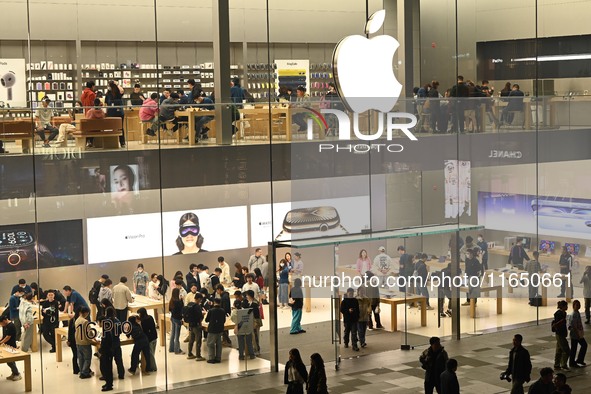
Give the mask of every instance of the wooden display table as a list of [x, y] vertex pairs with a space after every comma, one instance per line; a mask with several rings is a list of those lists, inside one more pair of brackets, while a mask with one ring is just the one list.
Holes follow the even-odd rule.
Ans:
[[[484, 284], [480, 288], [480, 293], [485, 293], [490, 294], [490, 292], [496, 292], [497, 306], [496, 304], [497, 314], [502, 314], [503, 309], [502, 298], [502, 286], [498, 285], [492, 286], [488, 285]], [[475, 298], [471, 296], [470, 303], [470, 317], [475, 319], [476, 313], [476, 305]], [[470, 289], [467, 285], [459, 287], [460, 292], [464, 292], [469, 293]]]
[[[62, 339], [64, 336], [67, 340], [68, 334], [68, 327], [60, 327], [55, 328], [56, 354], [56, 362], [62, 362], [63, 358], [63, 347], [62, 345], [64, 341]], [[127, 338], [125, 335], [124, 338], [120, 340], [121, 346], [130, 345], [134, 344], [133, 338]], [[93, 345], [97, 348], [98, 348], [98, 345]]]
[[23, 374], [24, 374], [25, 388], [26, 392], [32, 392], [31, 359], [31, 355], [18, 349], [10, 348], [4, 345], [0, 347], [0, 363], [16, 362], [20, 361], [24, 361], [25, 368]]
[[[528, 272], [524, 270], [514, 269], [510, 269], [503, 268], [499, 269], [490, 269], [485, 271], [485, 276], [491, 273], [499, 275], [504, 277], [507, 284], [508, 293], [512, 294], [514, 290], [514, 287], [509, 279], [511, 276], [521, 278], [521, 274], [525, 274], [529, 276]], [[547, 306], [547, 294], [548, 290], [546, 286], [541, 286], [542, 290], [541, 292], [542, 297], [541, 306]], [[530, 290], [527, 288], [528, 292]]]
[[112, 149], [119, 149], [119, 138], [122, 134], [122, 119], [117, 117], [108, 117], [103, 119], [80, 119], [79, 131], [74, 132], [73, 135], [76, 140], [76, 146], [82, 150], [86, 150], [86, 138], [94, 138], [93, 146], [97, 148]]
[[[39, 337], [38, 330], [39, 332], [39, 327], [42, 323], [43, 316], [41, 315], [40, 306], [35, 311], [34, 315], [35, 315], [32, 329], [34, 330], [31, 348], [32, 352], [37, 352], [39, 349]], [[66, 313], [59, 311], [59, 321], [66, 321], [70, 320], [70, 316]]]
[[389, 304], [391, 308], [391, 327], [390, 331], [394, 332], [398, 331], [397, 324], [397, 306], [401, 304], [405, 305], [411, 303], [420, 302], [421, 316], [421, 326], [424, 327], [427, 325], [427, 307], [424, 296], [422, 296], [410, 293], [406, 293], [406, 298], [404, 293], [396, 290], [380, 289], [380, 302], [383, 303]]
[[[171, 327], [171, 322], [170, 313], [160, 315], [159, 320], [159, 332], [160, 346], [166, 346], [166, 331], [167, 333], [166, 327]], [[230, 317], [226, 317], [226, 320], [224, 324], [224, 330], [234, 330], [235, 324], [231, 321]], [[202, 322], [201, 327], [206, 333], [208, 330], [209, 323], [205, 322], [206, 315], [205, 315]]]

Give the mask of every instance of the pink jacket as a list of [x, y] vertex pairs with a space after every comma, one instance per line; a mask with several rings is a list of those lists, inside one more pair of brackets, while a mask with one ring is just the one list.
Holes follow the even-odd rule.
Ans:
[[158, 103], [150, 98], [147, 98], [143, 103], [141, 107], [139, 112], [139, 116], [141, 121], [148, 121], [153, 119], [158, 111]]

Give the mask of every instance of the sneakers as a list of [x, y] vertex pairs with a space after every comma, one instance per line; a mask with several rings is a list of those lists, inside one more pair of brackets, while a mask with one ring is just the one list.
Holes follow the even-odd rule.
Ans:
[[442, 312], [443, 313], [438, 314], [441, 316], [439, 317], [446, 318], [447, 316], [447, 314]]
[[155, 137], [156, 135], [154, 131], [150, 128], [146, 130], [146, 134], [150, 136]]
[[198, 355], [197, 357], [196, 355], [195, 361], [205, 361], [205, 358], [201, 357], [203, 356]]
[[427, 306], [426, 309], [428, 310], [432, 310], [435, 308], [431, 306]]
[[376, 329], [383, 329], [385, 328], [381, 325], [376, 326]]
[[22, 375], [20, 373], [16, 375], [12, 374], [5, 379], [13, 381], [18, 381], [22, 379]]
[[360, 351], [359, 346], [358, 348], [355, 344], [352, 348], [353, 351]]
[[451, 309], [447, 309], [445, 312], [445, 314], [447, 314], [450, 318], [452, 315], [452, 311]]
[[460, 305], [462, 306], [469, 306], [470, 304], [470, 302], [465, 302]]
[[47, 148], [51, 148], [50, 144], [48, 143], [44, 143], [42, 146], [42, 147]]
[[350, 347], [349, 346], [348, 343], [345, 343], [344, 346], [346, 348]]
[[361, 346], [363, 348], [364, 348], [368, 345], [366, 343], [362, 343]]
[[175, 355], [183, 355], [187, 354], [185, 352], [181, 350], [182, 351], [176, 352], [175, 351]]
[[187, 357], [187, 359], [195, 359], [196, 357], [195, 355], [191, 354], [190, 353]]
[[135, 375], [136, 373], [136, 371], [131, 369], [132, 368], [128, 369], [128, 371], [131, 375]]

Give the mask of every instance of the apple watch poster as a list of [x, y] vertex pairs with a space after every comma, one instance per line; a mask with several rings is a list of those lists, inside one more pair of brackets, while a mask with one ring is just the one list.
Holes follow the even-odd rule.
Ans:
[[37, 269], [37, 255], [40, 269], [77, 265], [83, 264], [82, 220], [63, 221], [38, 223], [38, 233], [35, 232], [35, 227], [34, 223], [3, 226], [0, 226], [0, 273]]

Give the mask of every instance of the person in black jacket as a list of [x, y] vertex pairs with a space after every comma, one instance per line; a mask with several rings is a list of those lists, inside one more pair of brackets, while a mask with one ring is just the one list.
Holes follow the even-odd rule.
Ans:
[[155, 353], [157, 342], [158, 334], [154, 320], [152, 316], [148, 315], [146, 308], [138, 308], [138, 314], [140, 318], [142, 330], [145, 333], [149, 343], [150, 353], [150, 369], [145, 368], [147, 372], [153, 372], [157, 371], [157, 367], [155, 359]]
[[524, 260], [529, 261], [530, 259], [526, 252], [524, 248], [524, 242], [523, 238], [517, 238], [516, 243], [512, 248], [509, 255], [509, 260], [507, 261], [511, 264], [516, 268], [522, 270], [524, 269]]
[[459, 382], [457, 377], [456, 372], [458, 365], [457, 360], [453, 359], [449, 359], [446, 364], [446, 370], [440, 374], [441, 388], [441, 394], [460, 394], [460, 389]]
[[[215, 289], [217, 295], [220, 299], [220, 303], [221, 307], [225, 312], [227, 317], [231, 315], [231, 303], [229, 293], [227, 292], [222, 284], [218, 284]], [[223, 346], [232, 347], [232, 343], [230, 339], [228, 330], [224, 330], [223, 335], [222, 342]]]
[[69, 320], [68, 325], [68, 333], [67, 344], [71, 349], [73, 355], [72, 360], [73, 371], [74, 375], [78, 375], [80, 373], [80, 369], [78, 363], [77, 353], [75, 323], [79, 316], [79, 309], [75, 311], [73, 318]]
[[[111, 80], [109, 83], [109, 89], [105, 97], [105, 101], [107, 106], [107, 117], [119, 117], [123, 120], [124, 119], [123, 100], [123, 96], [124, 92], [123, 88], [119, 85], [117, 81]], [[119, 139], [122, 148], [125, 148], [125, 133], [123, 129], [123, 131]]]
[[348, 288], [347, 292], [340, 305], [340, 311], [343, 316], [344, 328], [344, 340], [345, 348], [349, 348], [349, 340], [351, 336], [352, 348], [355, 351], [360, 351], [357, 345], [358, 341], [357, 328], [360, 313], [358, 300], [354, 297], [354, 288]]
[[55, 295], [53, 291], [48, 291], [46, 295], [47, 299], [41, 303], [41, 311], [43, 318], [41, 329], [44, 338], [51, 346], [50, 353], [55, 353], [55, 330], [59, 325], [59, 304], [57, 300], [55, 300]]
[[462, 133], [464, 132], [465, 122], [465, 108], [467, 104], [467, 99], [469, 96], [469, 87], [465, 84], [463, 75], [457, 75], [457, 84], [452, 87], [450, 92], [450, 96], [454, 98], [451, 104], [453, 109], [452, 116], [453, 131], [457, 132], [458, 130]]
[[438, 337], [430, 337], [430, 347], [424, 351], [419, 358], [422, 367], [425, 371], [425, 377], [424, 384], [425, 394], [433, 394], [434, 389], [439, 393], [441, 393], [441, 382], [440, 378], [442, 373], [446, 370], [446, 364], [448, 360], [448, 356]]
[[113, 337], [114, 321], [102, 315], [100, 315], [97, 320], [103, 331], [99, 349], [100, 359], [100, 372], [105, 383], [102, 387], [102, 391], [109, 391], [113, 390]]
[[563, 300], [558, 302], [557, 306], [558, 308], [554, 315], [554, 319], [552, 323], [552, 327], [556, 338], [557, 343], [555, 355], [554, 368], [556, 370], [569, 370], [567, 363], [570, 355], [570, 350], [567, 339], [568, 332], [567, 329], [567, 316], [566, 311], [568, 308], [568, 303]]
[[[476, 283], [476, 279], [469, 279], [472, 278], [476, 278], [481, 277], [482, 273], [482, 266], [476, 257], [476, 252], [472, 249], [466, 249], [465, 269], [465, 273], [469, 281], [469, 292], [467, 296], [466, 302], [461, 305], [470, 305], [470, 295], [479, 292], [479, 288], [472, 286]], [[475, 304], [477, 301], [476, 296], [475, 299]]]
[[327, 381], [324, 362], [320, 354], [318, 353], [313, 353], [310, 358], [311, 362], [311, 366], [307, 384], [307, 394], [328, 394]]
[[212, 364], [215, 363], [221, 363], [222, 349], [222, 335], [226, 318], [226, 313], [220, 306], [220, 299], [214, 299], [213, 308], [208, 311], [205, 321], [209, 323], [208, 328], [207, 344], [208, 350], [208, 358], [207, 362]]
[[134, 314], [127, 319], [131, 325], [131, 333], [130, 335], [134, 341], [131, 357], [131, 365], [128, 371], [134, 376], [139, 363], [139, 358], [140, 352], [143, 353], [143, 359], [145, 360], [146, 370], [145, 375], [150, 375], [148, 371], [152, 369], [150, 362], [150, 350], [148, 338], [138, 323], [138, 318]]
[[[566, 246], [563, 246], [562, 252], [559, 260], [560, 274], [566, 275], [570, 274], [573, 262], [572, 256]], [[561, 287], [561, 291], [557, 298], [565, 297], [567, 281], [562, 279]]]
[[285, 364], [284, 383], [288, 385], [286, 394], [303, 394], [304, 387], [304, 383], [308, 382], [308, 374], [305, 366], [301, 358], [299, 350], [294, 348], [289, 351], [289, 361]]
[[511, 394], [524, 393], [523, 385], [530, 381], [532, 366], [529, 352], [522, 345], [523, 336], [517, 333], [513, 338], [513, 347], [510, 352], [509, 357], [509, 363], [505, 373], [507, 376], [512, 378], [512, 385]]
[[422, 253], [419, 258], [415, 264], [415, 269], [418, 276], [422, 279], [419, 281], [417, 281], [417, 288], [418, 294], [424, 296], [426, 301], [426, 309], [429, 310], [435, 309], [430, 306], [429, 299], [429, 292], [427, 287], [428, 273], [428, 269], [426, 265], [427, 258], [428, 258], [427, 254]]
[[289, 297], [288, 305], [290, 305], [292, 309], [292, 320], [290, 330], [290, 334], [294, 335], [295, 334], [305, 333], [306, 331], [301, 327], [301, 323], [303, 303], [303, 299], [302, 282], [300, 278], [294, 279], [294, 284], [290, 292]]
[[[203, 336], [201, 324], [203, 320], [203, 315], [201, 305], [202, 293], [195, 293], [194, 300], [188, 303], [184, 308], [190, 308], [189, 312], [184, 319], [185, 323], [189, 324], [189, 332], [188, 359], [195, 359], [198, 361], [202, 361], [206, 360], [201, 356], [202, 338]], [[196, 341], [196, 353], [193, 355], [193, 345]]]

